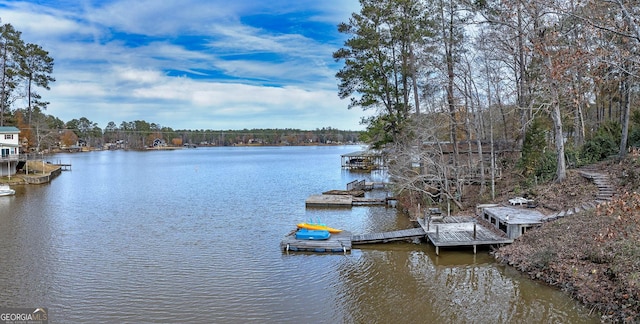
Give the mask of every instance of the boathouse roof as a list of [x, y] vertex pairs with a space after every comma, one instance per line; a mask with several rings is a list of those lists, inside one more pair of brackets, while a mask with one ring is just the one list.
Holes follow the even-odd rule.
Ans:
[[535, 224], [541, 224], [545, 215], [538, 211], [533, 209], [528, 208], [506, 207], [490, 207], [484, 209], [484, 212], [489, 214], [494, 217], [498, 219], [502, 222], [508, 224], [518, 225]]
[[343, 154], [342, 157], [353, 157], [372, 156], [379, 156], [380, 154], [379, 152], [369, 151], [355, 151], [357, 152], [346, 153], [348, 154]]

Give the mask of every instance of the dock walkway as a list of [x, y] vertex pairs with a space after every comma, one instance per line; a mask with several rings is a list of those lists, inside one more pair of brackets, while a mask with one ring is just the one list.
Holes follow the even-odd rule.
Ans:
[[53, 165], [59, 166], [63, 171], [69, 171], [71, 170], [71, 166], [73, 166], [69, 163], [58, 163]]
[[384, 243], [388, 242], [405, 240], [417, 238], [424, 238], [426, 233], [422, 228], [413, 228], [411, 229], [399, 230], [395, 231], [376, 233], [363, 234], [353, 235], [351, 238], [352, 244]]

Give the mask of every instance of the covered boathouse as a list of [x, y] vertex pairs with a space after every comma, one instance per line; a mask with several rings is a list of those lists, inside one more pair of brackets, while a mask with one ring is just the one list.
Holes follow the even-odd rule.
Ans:
[[544, 214], [536, 210], [528, 208], [506, 207], [488, 207], [482, 209], [482, 217], [498, 229], [506, 233], [508, 238], [514, 239], [525, 233], [528, 229], [539, 226], [543, 223]]
[[343, 169], [369, 171], [384, 168], [385, 165], [383, 157], [381, 153], [373, 151], [359, 151], [350, 153], [341, 155], [341, 165]]

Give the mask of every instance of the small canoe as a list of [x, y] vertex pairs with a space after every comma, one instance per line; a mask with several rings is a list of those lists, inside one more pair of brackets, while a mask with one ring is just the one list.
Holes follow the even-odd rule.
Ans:
[[331, 233], [339, 233], [343, 230], [332, 228], [322, 224], [312, 223], [300, 223], [296, 225], [298, 226], [297, 227], [301, 229], [316, 230], [325, 230]]
[[325, 240], [329, 239], [330, 235], [329, 231], [325, 230], [311, 230], [302, 228], [296, 231], [296, 239], [303, 240]]

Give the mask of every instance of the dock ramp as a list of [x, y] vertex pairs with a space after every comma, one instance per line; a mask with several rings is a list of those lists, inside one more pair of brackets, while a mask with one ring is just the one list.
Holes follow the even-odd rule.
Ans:
[[387, 232], [377, 233], [370, 233], [366, 234], [354, 235], [350, 238], [353, 245], [361, 244], [382, 243], [414, 239], [425, 238], [426, 232], [421, 228], [414, 228], [410, 229], [400, 230]]

